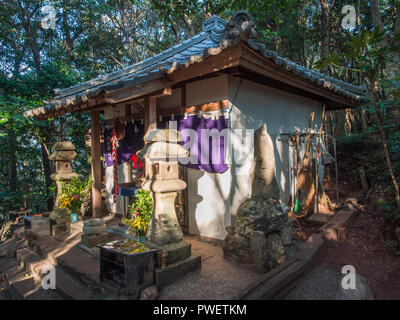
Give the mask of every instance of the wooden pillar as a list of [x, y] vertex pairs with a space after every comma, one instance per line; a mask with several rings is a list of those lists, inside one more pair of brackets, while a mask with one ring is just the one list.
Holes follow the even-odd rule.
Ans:
[[[148, 131], [150, 131], [157, 128], [156, 127], [157, 116], [156, 113], [156, 99], [155, 97], [147, 96], [144, 100], [145, 104], [144, 117], [144, 122], [145, 126], [144, 130], [145, 134], [146, 135]], [[144, 167], [145, 177], [149, 177], [149, 172], [150, 164], [148, 163], [148, 159], [146, 159], [144, 163]]]
[[145, 109], [144, 116], [145, 128], [145, 132], [156, 128], [156, 115], [157, 117], [156, 110], [156, 99], [155, 97], [151, 97], [147, 96], [149, 97], [145, 97]]
[[91, 111], [91, 148], [92, 152], [91, 169], [92, 176], [93, 180], [92, 195], [92, 211], [93, 217], [101, 217], [102, 215], [101, 185], [101, 166], [100, 143], [100, 115], [99, 111]]

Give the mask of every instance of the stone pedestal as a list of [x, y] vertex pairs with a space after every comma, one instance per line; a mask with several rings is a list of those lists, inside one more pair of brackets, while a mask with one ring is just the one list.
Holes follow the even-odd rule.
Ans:
[[47, 237], [51, 235], [50, 228], [50, 222], [49, 218], [37, 217], [31, 217], [31, 226], [32, 234], [37, 238]]
[[83, 227], [82, 229], [83, 233], [81, 237], [81, 244], [89, 248], [91, 248], [104, 243], [108, 242], [108, 233], [104, 231], [106, 231], [106, 226], [105, 222], [103, 218], [95, 218], [83, 221]]
[[167, 192], [165, 193], [154, 193], [153, 200], [153, 218], [149, 227], [148, 234], [148, 239], [152, 242], [160, 246], [168, 244], [176, 243], [182, 241], [183, 237], [183, 233], [178, 223], [175, 208], [175, 201], [177, 194], [176, 192]]
[[88, 235], [82, 234], [81, 239], [81, 244], [87, 247], [88, 248], [92, 248], [97, 246], [98, 245], [104, 244], [108, 242], [109, 241], [108, 234], [107, 232], [101, 232], [103, 233], [92, 235]]
[[83, 232], [83, 221], [78, 221], [74, 223], [67, 223], [67, 232], [73, 234], [77, 234]]
[[63, 233], [67, 232], [67, 224], [69, 217], [68, 211], [66, 209], [58, 208], [56, 209], [55, 209], [51, 212], [49, 218], [50, 216], [51, 235], [54, 236]]
[[162, 287], [182, 277], [187, 273], [200, 268], [201, 264], [201, 256], [191, 256], [191, 245], [183, 240], [183, 233], [178, 222], [175, 207], [175, 202], [178, 192], [186, 188], [186, 183], [179, 179], [179, 169], [178, 158], [183, 158], [189, 155], [188, 151], [182, 148], [179, 143], [182, 141], [179, 131], [172, 129], [168, 129], [160, 130], [156, 129], [149, 132], [144, 138], [146, 144], [143, 149], [137, 153], [138, 157], [145, 158], [145, 181], [142, 185], [143, 189], [151, 192], [153, 200], [153, 211], [152, 220], [146, 235], [145, 245], [150, 248], [159, 250], [156, 255], [155, 281], [158, 288]]

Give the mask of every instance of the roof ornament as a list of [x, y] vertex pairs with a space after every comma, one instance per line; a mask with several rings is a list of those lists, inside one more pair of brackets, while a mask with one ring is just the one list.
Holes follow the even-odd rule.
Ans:
[[225, 39], [226, 44], [233, 45], [238, 43], [241, 41], [250, 41], [254, 39], [257, 34], [255, 28], [256, 24], [247, 11], [241, 10], [243, 11], [237, 11], [231, 18], [227, 24], [225, 29], [226, 31]]

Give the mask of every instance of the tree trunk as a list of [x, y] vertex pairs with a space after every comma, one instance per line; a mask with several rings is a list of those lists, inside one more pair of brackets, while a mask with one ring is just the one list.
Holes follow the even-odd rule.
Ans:
[[380, 1], [378, 0], [371, 0], [370, 3], [371, 11], [371, 15], [372, 21], [375, 27], [379, 27], [379, 28], [381, 32], [384, 31], [384, 26], [380, 13]]
[[363, 133], [366, 133], [367, 131], [367, 121], [366, 112], [364, 108], [361, 108], [360, 111], [362, 128]]
[[346, 109], [345, 112], [345, 131], [346, 135], [347, 135], [352, 133], [352, 124], [351, 120], [350, 109]]
[[399, 186], [396, 179], [392, 166], [390, 158], [390, 156], [386, 140], [385, 132], [382, 126], [379, 115], [378, 108], [376, 100], [377, 92], [377, 85], [375, 81], [371, 81], [371, 96], [374, 109], [374, 114], [381, 138], [382, 143], [384, 150], [385, 157], [390, 176], [391, 176], [392, 182], [395, 189], [395, 197], [397, 208], [399, 208], [400, 210], [400, 195]]
[[400, 129], [400, 110], [399, 106], [395, 106], [394, 109], [394, 125], [395, 131], [399, 131]]
[[[44, 142], [42, 142], [41, 145], [41, 150], [43, 165], [44, 174], [45, 178], [46, 192], [49, 192], [49, 190], [52, 184], [52, 180], [50, 176], [51, 175], [51, 171], [50, 162], [48, 158], [48, 155], [46, 147]], [[48, 211], [51, 211], [53, 208], [53, 199], [49, 197], [46, 202], [48, 202], [46, 206]]]
[[[400, 54], [398, 50], [393, 52], [389, 52], [387, 58], [386, 67], [387, 79], [395, 79], [400, 72], [399, 63]], [[372, 21], [375, 27], [379, 27], [380, 31], [384, 31], [384, 24], [380, 12], [380, 0], [371, 0], [371, 13]], [[392, 34], [395, 35], [400, 32], [400, 5], [397, 5], [396, 10], [396, 19], [394, 23], [394, 28]], [[381, 46], [388, 45], [386, 46], [390, 47], [394, 45], [399, 45], [399, 41], [395, 42], [387, 36], [385, 40], [382, 41]]]
[[345, 111], [341, 110], [336, 110], [335, 112], [334, 110], [335, 120], [335, 137], [338, 137], [345, 134]]
[[8, 167], [9, 175], [9, 191], [14, 192], [18, 191], [17, 190], [16, 185], [17, 187], [17, 169], [16, 148], [17, 143], [16, 139], [16, 135], [13, 129], [11, 129], [12, 124], [10, 122], [10, 128], [8, 134], [9, 140], [9, 146], [10, 150]]
[[[329, 47], [330, 43], [330, 12], [329, 1], [327, 0], [320, 0], [321, 8], [321, 13], [322, 19], [321, 23], [322, 27], [322, 40], [321, 53], [321, 57], [322, 59], [328, 57], [330, 53]], [[326, 67], [320, 71], [324, 72], [322, 73], [327, 73], [328, 71], [328, 67]]]

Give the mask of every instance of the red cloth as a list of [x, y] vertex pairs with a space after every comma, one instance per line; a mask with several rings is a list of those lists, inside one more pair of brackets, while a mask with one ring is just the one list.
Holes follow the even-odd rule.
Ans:
[[133, 154], [130, 159], [132, 160], [132, 165], [133, 169], [137, 169], [138, 166], [139, 170], [143, 170], [141, 169], [143, 168], [142, 161], [139, 161], [138, 156], [137, 158], [136, 154]]

